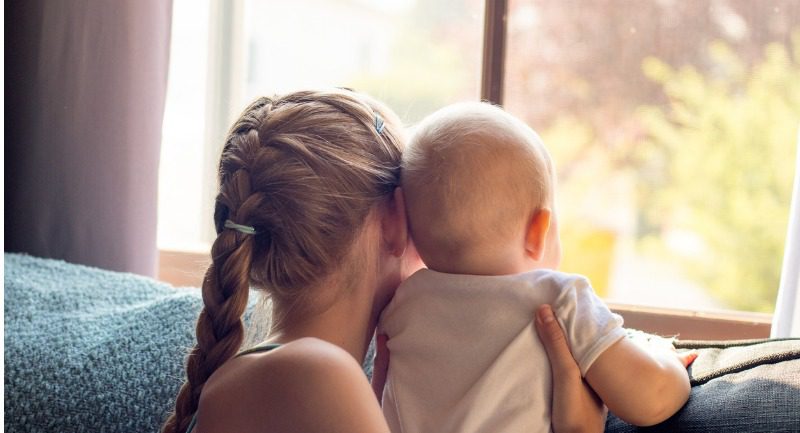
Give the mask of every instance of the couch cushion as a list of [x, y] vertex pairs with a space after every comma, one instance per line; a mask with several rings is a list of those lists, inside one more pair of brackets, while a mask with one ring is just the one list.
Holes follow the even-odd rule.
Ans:
[[756, 432], [800, 432], [800, 339], [714, 342], [704, 341], [678, 341], [675, 346], [681, 349], [698, 349], [699, 355], [689, 370], [692, 387], [690, 398], [686, 405], [672, 417], [659, 425], [647, 428], [639, 428], [627, 424], [610, 413], [606, 426], [606, 432], [729, 432], [733, 433]]

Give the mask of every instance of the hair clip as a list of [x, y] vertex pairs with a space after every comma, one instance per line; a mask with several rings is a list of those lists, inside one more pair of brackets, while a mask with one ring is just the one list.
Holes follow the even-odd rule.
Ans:
[[254, 227], [250, 226], [243, 225], [237, 224], [229, 219], [224, 222], [224, 227], [227, 228], [233, 229], [245, 234], [253, 235], [257, 234], [257, 233]]
[[385, 125], [384, 122], [383, 118], [376, 112], [375, 114], [374, 112], [375, 118], [375, 128], [378, 134], [382, 134]]

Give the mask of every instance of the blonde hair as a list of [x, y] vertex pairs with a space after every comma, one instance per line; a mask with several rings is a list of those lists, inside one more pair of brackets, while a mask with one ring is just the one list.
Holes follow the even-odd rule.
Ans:
[[405, 193], [411, 234], [422, 258], [428, 263], [433, 256], [459, 257], [495, 242], [507, 241], [516, 233], [522, 234], [525, 224], [535, 210], [552, 206], [554, 181], [553, 167], [548, 153], [538, 135], [521, 121], [499, 108], [487, 103], [461, 103], [446, 107], [428, 116], [414, 129], [403, 158], [401, 181]]
[[[402, 145], [402, 128], [392, 112], [367, 97], [345, 90], [302, 91], [275, 98], [260, 98], [250, 105], [232, 127], [224, 147], [219, 167], [219, 188], [214, 215], [218, 235], [211, 249], [212, 262], [205, 275], [202, 288], [204, 307], [199, 316], [196, 328], [197, 342], [186, 359], [186, 379], [176, 398], [175, 409], [162, 428], [162, 432], [185, 432], [197, 406], [203, 385], [213, 372], [240, 350], [244, 333], [242, 319], [250, 287], [264, 290], [276, 299], [291, 303], [303, 298], [305, 290], [316, 285], [351, 257], [354, 241], [374, 205], [388, 198], [398, 184]], [[224, 227], [226, 220], [256, 229], [254, 236]]]

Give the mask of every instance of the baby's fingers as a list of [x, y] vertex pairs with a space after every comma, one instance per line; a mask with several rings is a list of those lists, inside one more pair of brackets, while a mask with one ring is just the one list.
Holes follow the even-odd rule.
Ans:
[[698, 356], [698, 352], [694, 350], [690, 350], [692, 351], [680, 352], [676, 354], [678, 358], [682, 365], [687, 369]]

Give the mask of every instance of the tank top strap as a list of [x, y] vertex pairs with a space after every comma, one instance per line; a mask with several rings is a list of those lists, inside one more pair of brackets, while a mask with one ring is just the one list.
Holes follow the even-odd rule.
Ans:
[[280, 347], [280, 344], [274, 343], [264, 344], [255, 346], [244, 350], [238, 353], [236, 356], [237, 357], [253, 353], [266, 352], [270, 351], [276, 348]]

